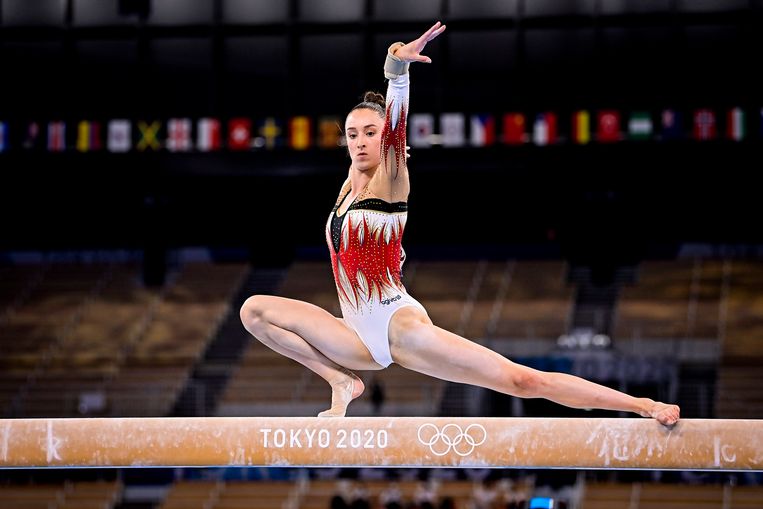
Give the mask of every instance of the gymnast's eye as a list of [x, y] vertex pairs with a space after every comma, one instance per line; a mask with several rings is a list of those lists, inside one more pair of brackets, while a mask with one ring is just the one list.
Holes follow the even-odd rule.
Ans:
[[352, 133], [348, 135], [348, 138], [353, 139], [354, 139], [358, 136], [356, 135], [358, 134]]
[[370, 137], [371, 137], [375, 135], [375, 131], [369, 131], [365, 134]]

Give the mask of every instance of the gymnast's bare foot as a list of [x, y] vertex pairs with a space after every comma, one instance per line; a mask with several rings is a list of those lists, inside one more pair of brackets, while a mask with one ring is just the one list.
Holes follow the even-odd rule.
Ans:
[[671, 426], [677, 423], [680, 417], [680, 408], [676, 405], [662, 403], [652, 401], [648, 411], [645, 413], [641, 413], [642, 416], [647, 417], [651, 417], [657, 420], [664, 425]]
[[348, 406], [350, 402], [360, 396], [363, 392], [365, 387], [361, 379], [349, 370], [343, 370], [344, 376], [335, 381], [330, 383], [332, 390], [332, 397], [331, 408], [319, 413], [317, 417], [344, 417]]

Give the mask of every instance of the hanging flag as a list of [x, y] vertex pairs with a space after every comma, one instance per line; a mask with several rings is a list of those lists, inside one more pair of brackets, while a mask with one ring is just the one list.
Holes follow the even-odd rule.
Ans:
[[213, 118], [202, 118], [198, 120], [197, 127], [197, 150], [204, 152], [219, 150], [221, 147], [221, 125], [219, 119]]
[[653, 125], [651, 116], [649, 112], [641, 111], [635, 111], [631, 113], [628, 124], [628, 132], [630, 140], [649, 140], [653, 131]]
[[282, 145], [284, 136], [283, 133], [282, 124], [276, 119], [272, 117], [268, 117], [261, 121], [258, 125], [257, 133], [260, 135], [255, 138], [254, 143], [255, 147], [265, 147], [266, 149], [271, 150]]
[[79, 121], [77, 128], [77, 137], [75, 145], [78, 152], [86, 152], [90, 150], [90, 122], [86, 121]]
[[108, 125], [108, 132], [107, 147], [110, 152], [128, 152], [131, 148], [132, 141], [131, 138], [131, 121], [124, 119], [116, 119], [110, 121]]
[[741, 141], [746, 137], [745, 118], [744, 111], [738, 107], [727, 110], [726, 133], [726, 138], [735, 141]]
[[33, 121], [28, 123], [24, 139], [22, 145], [25, 149], [29, 149], [31, 150], [40, 148], [40, 127], [39, 122]]
[[170, 118], [167, 123], [167, 132], [166, 147], [169, 152], [186, 152], [191, 150], [192, 144], [192, 123], [190, 118]]
[[662, 140], [678, 140], [684, 138], [683, 127], [683, 119], [681, 113], [672, 109], [664, 109], [661, 116], [662, 130]]
[[52, 121], [48, 123], [47, 130], [47, 145], [48, 151], [55, 152], [59, 152], [64, 151], [66, 147], [65, 134], [65, 122], [61, 121]]
[[411, 132], [410, 130], [410, 144], [412, 147], [423, 148], [427, 148], [432, 146], [432, 140], [434, 133], [434, 117], [430, 114], [412, 114], [410, 117]]
[[442, 145], [448, 147], [460, 147], [464, 146], [466, 142], [465, 133], [465, 116], [461, 113], [443, 113], [440, 117], [440, 124], [442, 136]]
[[229, 120], [228, 125], [228, 147], [232, 150], [249, 150], [251, 147], [251, 120], [247, 118], [234, 118]]
[[289, 146], [295, 150], [306, 150], [311, 146], [312, 134], [312, 124], [310, 118], [305, 116], [297, 116], [290, 119], [289, 124]]
[[8, 149], [9, 144], [8, 143], [8, 130], [7, 123], [0, 121], [0, 152], [3, 152]]
[[139, 121], [137, 125], [139, 133], [139, 139], [136, 148], [139, 151], [144, 151], [150, 149], [155, 151], [161, 148], [158, 137], [161, 126], [161, 121], [153, 121], [150, 123], [143, 121]]
[[495, 119], [492, 115], [484, 114], [480, 114], [476, 115], [472, 115], [470, 124], [470, 144], [473, 146], [489, 146], [495, 144]]
[[704, 108], [695, 110], [693, 117], [694, 119], [694, 127], [693, 132], [695, 140], [701, 140], [703, 141], [715, 139], [717, 134], [716, 127], [716, 120], [714, 111]]
[[318, 147], [324, 149], [335, 149], [341, 146], [343, 137], [341, 133], [340, 122], [339, 117], [328, 116], [319, 118], [318, 127]]
[[597, 112], [597, 141], [603, 143], [617, 142], [621, 139], [620, 124], [620, 113], [615, 110], [602, 110]]
[[503, 118], [503, 141], [505, 144], [514, 145], [525, 143], [527, 136], [525, 132], [526, 121], [524, 113], [513, 112], [505, 114]]
[[99, 150], [101, 149], [101, 145], [100, 122], [80, 121], [78, 124], [77, 132], [76, 149], [81, 152], [85, 152]]
[[543, 146], [557, 142], [557, 117], [555, 113], [551, 112], [544, 112], [536, 115], [535, 121], [533, 127], [533, 141], [536, 145]]
[[585, 144], [589, 143], [591, 138], [590, 123], [590, 113], [586, 110], [579, 110], [573, 113], [572, 122], [572, 139], [577, 144]]

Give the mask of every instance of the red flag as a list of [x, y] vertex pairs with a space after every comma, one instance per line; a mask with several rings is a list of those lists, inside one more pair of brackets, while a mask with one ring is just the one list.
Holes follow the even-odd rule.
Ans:
[[246, 118], [235, 118], [228, 121], [228, 145], [231, 150], [249, 150], [251, 147], [251, 136], [252, 124], [250, 119]]
[[526, 138], [525, 129], [525, 116], [521, 113], [512, 112], [504, 115], [503, 120], [504, 143], [512, 145], [524, 143]]
[[101, 135], [101, 123], [96, 121], [92, 121], [90, 127], [90, 148], [93, 150], [99, 150], [102, 148]]
[[197, 149], [204, 152], [217, 150], [220, 148], [221, 144], [220, 121], [215, 118], [202, 118], [198, 120], [197, 129]]
[[604, 143], [620, 141], [621, 138], [620, 127], [620, 113], [615, 110], [602, 110], [597, 113], [597, 141]]

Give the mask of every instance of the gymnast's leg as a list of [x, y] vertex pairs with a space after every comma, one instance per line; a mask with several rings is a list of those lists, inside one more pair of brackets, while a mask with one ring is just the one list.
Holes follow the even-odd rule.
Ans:
[[679, 418], [679, 408], [675, 405], [669, 405], [646, 398], [637, 398], [569, 374], [539, 371], [513, 362], [494, 351], [434, 325], [424, 313], [412, 307], [405, 307], [392, 316], [389, 329], [390, 347], [393, 360], [403, 367], [445, 380], [481, 386], [503, 393], [525, 398], [544, 398], [574, 408], [594, 408], [635, 412], [645, 417], [653, 417], [665, 425], [674, 424]]
[[332, 388], [332, 407], [318, 416], [343, 416], [350, 401], [358, 397], [364, 390], [362, 380], [349, 370], [374, 370], [383, 368], [374, 361], [369, 352], [356, 333], [340, 320], [321, 308], [310, 303], [274, 296], [256, 295], [249, 298], [243, 305], [240, 312], [242, 322], [247, 331], [271, 349], [304, 365], [326, 380]]

